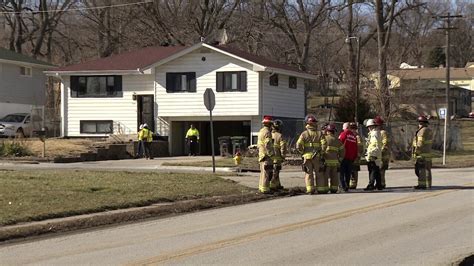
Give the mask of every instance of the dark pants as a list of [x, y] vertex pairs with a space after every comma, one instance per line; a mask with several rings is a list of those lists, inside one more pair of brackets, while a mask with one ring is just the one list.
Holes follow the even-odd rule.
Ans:
[[343, 159], [340, 166], [340, 184], [343, 189], [347, 189], [349, 186], [351, 176], [352, 172], [352, 168], [353, 162], [352, 160], [344, 159]]
[[144, 141], [145, 153], [145, 157], [148, 158], [152, 158], [151, 155], [151, 146], [152, 142], [150, 142]]
[[197, 137], [193, 136], [192, 136], [188, 138], [189, 150], [190, 155], [194, 155], [193, 156], [197, 155], [198, 148], [198, 144]]
[[139, 158], [142, 158], [144, 155], [145, 149], [144, 142], [143, 140], [139, 140], [138, 143], [138, 148], [137, 155], [135, 155]]
[[375, 162], [371, 161], [369, 163], [368, 161], [369, 180], [369, 181], [368, 187], [373, 187], [382, 188], [381, 179], [380, 167], [375, 164]]

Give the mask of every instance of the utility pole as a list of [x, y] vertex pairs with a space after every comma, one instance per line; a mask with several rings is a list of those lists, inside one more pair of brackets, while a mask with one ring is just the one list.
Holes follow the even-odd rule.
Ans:
[[[463, 15], [451, 15], [448, 11], [448, 14], [444, 16], [437, 16], [432, 18], [442, 19], [446, 21], [446, 27], [442, 27], [437, 29], [445, 30], [446, 40], [446, 50], [445, 54], [446, 68], [446, 111], [444, 125], [443, 151], [443, 165], [446, 165], [446, 154], [447, 132], [447, 128], [450, 121], [450, 94], [449, 96], [450, 90], [450, 35], [450, 31], [457, 28], [451, 27], [451, 18], [461, 18]], [[455, 113], [455, 110], [452, 112]]]

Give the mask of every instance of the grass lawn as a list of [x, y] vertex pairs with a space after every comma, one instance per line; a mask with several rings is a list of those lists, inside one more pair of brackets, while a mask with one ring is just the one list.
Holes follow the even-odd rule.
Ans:
[[18, 171], [6, 170], [0, 170], [0, 225], [7, 225], [21, 222], [34, 221], [102, 211], [123, 208], [149, 205], [155, 203], [215, 196], [240, 194], [250, 192], [251, 190], [232, 181], [226, 180], [211, 174], [180, 174], [136, 172], [83, 171], [73, 170], [37, 170], [33, 171], [25, 170]]

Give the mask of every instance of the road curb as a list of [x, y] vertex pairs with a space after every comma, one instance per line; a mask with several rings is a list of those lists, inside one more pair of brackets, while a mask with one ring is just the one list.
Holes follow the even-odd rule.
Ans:
[[69, 217], [50, 219], [43, 221], [33, 222], [15, 225], [0, 227], [0, 242], [17, 239], [43, 235], [48, 234], [73, 231], [95, 227], [137, 221], [149, 218], [162, 218], [185, 213], [214, 208], [245, 204], [265, 200], [272, 199], [299, 194], [298, 191], [290, 191], [277, 194], [266, 195], [258, 193], [250, 193], [238, 195], [218, 196], [193, 200], [188, 200], [169, 203], [160, 203], [149, 206], [115, 210], [97, 213], [73, 216]]

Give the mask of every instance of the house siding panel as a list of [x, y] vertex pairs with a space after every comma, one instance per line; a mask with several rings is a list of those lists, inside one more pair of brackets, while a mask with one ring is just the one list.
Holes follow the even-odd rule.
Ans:
[[[156, 100], [158, 107], [158, 116], [169, 117], [187, 116], [191, 117], [200, 116], [206, 116], [210, 113], [205, 107], [203, 103], [203, 94], [206, 88], [212, 88], [216, 96], [216, 105], [212, 115], [219, 116], [241, 116], [258, 115], [258, 72], [254, 72], [251, 65], [225, 55], [220, 54], [206, 49], [191, 53], [156, 68], [156, 78], [155, 82], [156, 92]], [[247, 92], [216, 92], [216, 72], [221, 71], [243, 71], [247, 71]], [[187, 92], [183, 93], [166, 93], [166, 72], [196, 72], [196, 93]], [[206, 60], [202, 61], [203, 56]]]
[[[128, 75], [122, 77], [122, 83], [123, 97], [113, 98], [71, 98], [70, 85], [70, 76], [63, 76], [65, 95], [67, 102], [67, 110], [65, 120], [67, 121], [66, 136], [87, 136], [87, 134], [80, 134], [80, 120], [114, 120], [114, 134], [122, 133], [125, 134], [131, 134], [136, 133], [137, 121], [137, 102], [133, 100], [133, 94], [153, 94], [153, 86], [154, 80], [153, 75]], [[93, 134], [89, 136], [101, 136], [101, 134]]]
[[46, 95], [45, 94], [45, 89], [46, 77], [42, 69], [31, 67], [32, 71], [32, 76], [30, 77], [20, 76], [20, 65], [17, 65], [5, 63], [0, 63], [0, 102], [16, 103], [30, 105], [36, 105], [40, 106], [44, 105]]
[[305, 116], [304, 95], [304, 80], [300, 78], [297, 78], [297, 89], [289, 89], [289, 77], [286, 75], [279, 74], [279, 79], [278, 86], [270, 86], [269, 82], [270, 73], [262, 73], [263, 85], [263, 115], [269, 115], [278, 117], [295, 118], [301, 118]]

